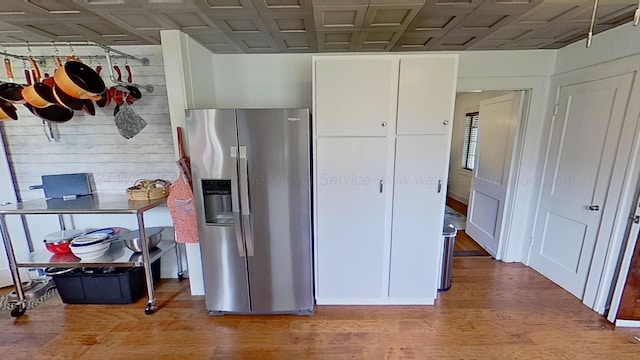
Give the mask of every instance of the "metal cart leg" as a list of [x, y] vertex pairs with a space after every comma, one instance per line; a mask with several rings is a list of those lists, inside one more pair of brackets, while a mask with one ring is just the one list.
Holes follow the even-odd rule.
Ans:
[[11, 316], [16, 318], [22, 316], [26, 310], [26, 304], [24, 292], [21, 281], [13, 246], [12, 245], [6, 224], [5, 215], [0, 215], [0, 230], [6, 253], [12, 277], [18, 298], [15, 308], [11, 312]]
[[144, 223], [143, 214], [139, 213], [137, 216], [140, 239], [141, 240], [143, 263], [145, 274], [146, 283], [148, 295], [148, 300], [147, 304], [145, 308], [145, 314], [149, 315], [154, 313], [158, 310], [155, 301], [153, 275], [151, 269], [149, 250], [148, 245], [146, 233]]
[[[177, 276], [179, 281], [182, 281], [184, 278], [184, 270], [183, 270], [181, 254], [180, 244], [176, 242], [175, 247], [176, 256], [177, 262], [177, 267], [178, 271]], [[174, 230], [174, 239], [177, 239], [177, 236]]]

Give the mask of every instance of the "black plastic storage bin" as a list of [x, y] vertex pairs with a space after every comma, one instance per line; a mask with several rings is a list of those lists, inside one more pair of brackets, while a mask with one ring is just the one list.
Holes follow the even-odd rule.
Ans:
[[[146, 291], [146, 284], [143, 267], [117, 267], [113, 272], [107, 273], [90, 273], [84, 272], [80, 269], [75, 269], [71, 272], [52, 276], [62, 300], [65, 304], [126, 304], [134, 302], [141, 298]], [[160, 258], [151, 264], [151, 268], [154, 282], [154, 284], [159, 281], [160, 273]]]

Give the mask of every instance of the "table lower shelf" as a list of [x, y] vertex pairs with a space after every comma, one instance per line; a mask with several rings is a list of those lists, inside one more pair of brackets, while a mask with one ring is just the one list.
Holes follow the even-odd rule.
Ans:
[[[126, 266], [140, 267], [144, 266], [143, 258], [141, 252], [134, 252], [126, 247], [123, 240], [118, 240], [113, 242], [105, 255], [93, 259], [81, 260], [72, 254], [58, 255], [53, 254], [46, 250], [42, 250], [36, 251], [24, 257], [17, 256], [17, 266], [22, 268], [29, 267], [98, 267], [117, 266], [128, 267]], [[175, 241], [171, 240], [162, 240], [156, 248], [149, 250], [149, 263], [153, 263], [168, 251], [172, 249], [176, 246]]]

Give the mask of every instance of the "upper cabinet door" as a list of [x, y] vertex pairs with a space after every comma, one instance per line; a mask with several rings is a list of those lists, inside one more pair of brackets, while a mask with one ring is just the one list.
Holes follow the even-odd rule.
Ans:
[[398, 83], [398, 59], [373, 59], [369, 58], [357, 59], [350, 58], [338, 59], [318, 59], [315, 63], [315, 102], [316, 136], [385, 136], [395, 131], [396, 100], [396, 94]]
[[414, 134], [446, 134], [450, 132], [452, 127], [453, 105], [455, 97], [457, 74], [457, 55], [452, 55], [405, 58], [400, 59], [400, 79], [399, 83], [397, 133], [401, 135]]

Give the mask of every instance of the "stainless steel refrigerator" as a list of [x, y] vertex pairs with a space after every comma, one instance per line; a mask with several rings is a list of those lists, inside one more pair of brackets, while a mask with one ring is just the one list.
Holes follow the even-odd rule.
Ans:
[[314, 309], [312, 260], [310, 154], [310, 125], [308, 109], [204, 109], [200, 110], [187, 110], [187, 138], [192, 167], [204, 280], [206, 306], [210, 314], [237, 313], [293, 313], [312, 314]]

